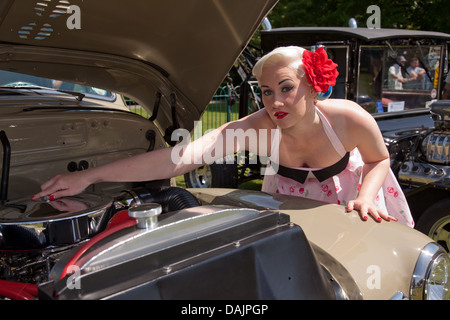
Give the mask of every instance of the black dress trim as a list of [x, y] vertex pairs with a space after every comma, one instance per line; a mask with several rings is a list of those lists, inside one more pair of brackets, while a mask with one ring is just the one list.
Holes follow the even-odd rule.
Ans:
[[[278, 174], [287, 178], [292, 179], [299, 182], [303, 184], [307, 177], [310, 170], [318, 180], [320, 183], [338, 174], [344, 170], [348, 164], [350, 155], [350, 152], [347, 152], [339, 161], [332, 165], [328, 167], [322, 169], [316, 170], [312, 170], [296, 169], [283, 166], [278, 164]], [[272, 167], [276, 167], [276, 165]]]

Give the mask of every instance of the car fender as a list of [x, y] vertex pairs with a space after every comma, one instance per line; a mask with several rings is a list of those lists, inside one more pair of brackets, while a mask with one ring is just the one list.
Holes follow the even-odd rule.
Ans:
[[429, 237], [415, 230], [395, 222], [384, 221], [380, 223], [373, 220], [363, 221], [356, 211], [346, 212], [345, 207], [340, 205], [328, 204], [312, 200], [283, 195], [273, 195], [256, 191], [225, 189], [188, 189], [203, 202], [214, 204], [233, 204], [239, 206], [262, 209], [276, 209], [289, 215], [292, 223], [299, 225], [304, 231], [306, 236], [315, 248], [328, 254], [316, 254], [320, 262], [334, 278], [339, 278], [329, 261], [329, 256], [335, 259], [352, 277], [358, 288], [363, 299], [389, 299], [398, 292], [402, 292], [405, 296], [409, 295], [411, 279], [418, 258], [423, 248], [432, 241]]

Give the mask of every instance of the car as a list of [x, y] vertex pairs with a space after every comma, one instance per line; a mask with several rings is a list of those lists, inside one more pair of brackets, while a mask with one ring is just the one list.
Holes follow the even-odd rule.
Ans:
[[[11, 0], [0, 6], [0, 68], [20, 78], [11, 85], [0, 88], [0, 125], [3, 150], [2, 173], [2, 201], [0, 211], [0, 297], [5, 300], [170, 299], [270, 300], [275, 299], [449, 299], [449, 257], [441, 246], [423, 233], [393, 222], [362, 221], [357, 212], [346, 212], [343, 206], [255, 191], [213, 188], [184, 189], [171, 186], [170, 180], [95, 184], [76, 196], [57, 199], [29, 199], [46, 180], [57, 174], [94, 167], [115, 160], [176, 145], [178, 129], [191, 130], [220, 83], [276, 1], [271, 0], [163, 1], [55, 1], [27, 2]], [[95, 99], [87, 94], [73, 91], [75, 87], [60, 92], [36, 82], [42, 78], [52, 83], [60, 81], [123, 95], [137, 102], [150, 116], [146, 118], [113, 105], [108, 99]], [[243, 308], [232, 303], [216, 311], [223, 314], [242, 313]], [[199, 314], [196, 306], [185, 303], [184, 309], [166, 311], [181, 314]], [[247, 311], [255, 314], [268, 309], [254, 305]], [[40, 77], [31, 82], [21, 75]]]

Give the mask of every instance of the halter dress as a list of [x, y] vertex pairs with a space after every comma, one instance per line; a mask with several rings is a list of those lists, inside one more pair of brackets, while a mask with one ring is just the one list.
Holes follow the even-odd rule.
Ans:
[[[279, 143], [281, 139], [281, 129], [277, 129], [272, 141], [271, 155], [264, 176], [262, 191], [269, 193], [276, 193], [301, 197], [347, 206], [348, 201], [356, 199], [361, 185], [364, 162], [357, 148], [347, 152], [329, 122], [320, 110], [316, 108], [325, 132], [337, 153], [342, 157], [337, 163], [325, 168], [305, 168], [301, 167], [293, 168], [285, 167], [277, 163], [279, 156]], [[381, 210], [398, 219], [399, 222], [410, 227], [414, 227], [414, 222], [404, 194], [391, 168], [374, 201]]]

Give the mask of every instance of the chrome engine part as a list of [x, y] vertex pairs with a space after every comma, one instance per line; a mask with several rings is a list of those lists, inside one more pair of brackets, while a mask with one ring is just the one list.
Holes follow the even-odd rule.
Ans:
[[431, 107], [435, 128], [428, 131], [416, 137], [417, 141], [414, 145], [406, 156], [404, 161], [399, 170], [398, 177], [401, 183], [413, 186], [419, 186], [430, 183], [435, 183], [444, 185], [448, 185], [450, 181], [450, 101], [437, 101]]
[[407, 161], [402, 165], [398, 175], [400, 182], [413, 185], [418, 186], [430, 183], [438, 183], [440, 182], [448, 184], [447, 180], [450, 181], [450, 166], [439, 165], [428, 163], [413, 161]]
[[450, 164], [450, 131], [441, 131], [437, 132], [433, 132], [426, 136], [422, 143], [422, 147], [424, 155], [428, 162], [446, 165]]
[[81, 196], [59, 199], [54, 201], [34, 200], [23, 200], [8, 203], [0, 209], [0, 230], [1, 238], [0, 249], [11, 250], [22, 250], [39, 249], [54, 246], [69, 245], [83, 240], [90, 237], [102, 228], [103, 220], [108, 217], [112, 202], [100, 196], [90, 194], [86, 194]]

